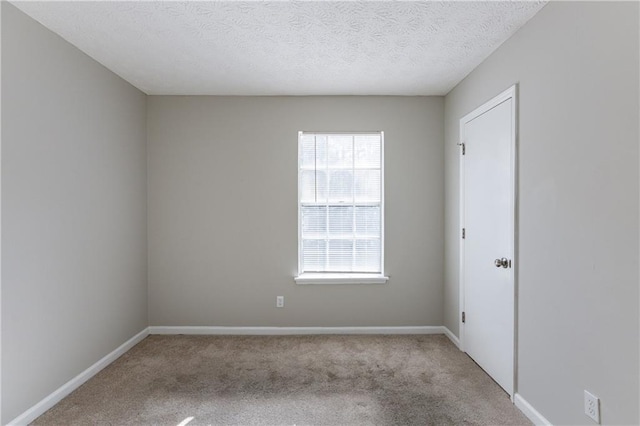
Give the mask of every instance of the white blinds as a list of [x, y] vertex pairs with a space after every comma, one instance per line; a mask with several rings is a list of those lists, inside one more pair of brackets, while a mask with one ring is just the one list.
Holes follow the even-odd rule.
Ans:
[[371, 273], [382, 273], [382, 187], [383, 183], [382, 166], [383, 133], [341, 134], [301, 133], [299, 137], [299, 170], [300, 272]]

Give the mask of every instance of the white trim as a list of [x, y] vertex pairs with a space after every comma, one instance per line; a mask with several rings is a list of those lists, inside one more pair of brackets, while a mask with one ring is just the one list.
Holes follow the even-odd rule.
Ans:
[[298, 141], [297, 158], [298, 162], [297, 171], [297, 179], [296, 183], [297, 187], [297, 216], [298, 224], [297, 228], [298, 236], [297, 234], [298, 251], [297, 255], [298, 259], [298, 269], [297, 267], [298, 275], [302, 269], [302, 241], [301, 237], [302, 233], [301, 208], [301, 178], [302, 174], [301, 165], [301, 157], [300, 153], [302, 148], [302, 139], [303, 131], [298, 131]]
[[[384, 132], [380, 131], [381, 154], [380, 175], [381, 194], [380, 203], [380, 242], [380, 267], [381, 275], [384, 275], [385, 269], [385, 195], [385, 169], [386, 171], [384, 151], [385, 153]], [[388, 276], [384, 278], [388, 280]]]
[[79, 374], [23, 413], [8, 423], [8, 426], [26, 425], [32, 422], [37, 418], [55, 405], [68, 395], [87, 381], [149, 335], [149, 328], [145, 328], [113, 351]]
[[514, 398], [514, 403], [517, 408], [533, 423], [538, 426], [551, 426], [552, 424], [518, 393], [515, 393]]
[[328, 134], [326, 135], [377, 135], [381, 133], [381, 130], [357, 131], [337, 131], [315, 130], [303, 130], [298, 133]]
[[459, 338], [450, 330], [445, 326], [441, 327], [443, 328], [444, 333], [458, 349], [461, 349], [461, 346]]
[[459, 328], [459, 347], [461, 351], [465, 352], [464, 323], [461, 318], [465, 308], [465, 288], [464, 284], [465, 280], [464, 268], [465, 260], [464, 240], [462, 237], [462, 230], [465, 226], [465, 217], [464, 213], [465, 205], [464, 201], [465, 187], [465, 165], [464, 160], [466, 156], [462, 154], [466, 148], [464, 144], [465, 129], [462, 118], [459, 123], [459, 144], [462, 144], [462, 150], [459, 155], [459, 226], [457, 231], [459, 240], [459, 302], [458, 316]]
[[180, 334], [189, 335], [359, 335], [363, 334], [374, 335], [412, 335], [445, 334], [444, 326], [411, 326], [389, 327], [262, 327], [258, 326], [254, 327], [199, 326], [149, 326], [149, 334], [154, 335], [176, 335]]
[[297, 284], [385, 284], [389, 279], [389, 277], [376, 274], [343, 274], [321, 273], [304, 273], [293, 278]]
[[[459, 135], [461, 143], [465, 143], [465, 125], [469, 122], [506, 101], [512, 98], [511, 161], [511, 225], [512, 244], [511, 248], [512, 268], [509, 269], [514, 289], [514, 303], [513, 322], [514, 328], [513, 351], [514, 355], [513, 362], [513, 391], [511, 395], [512, 401], [517, 391], [517, 340], [518, 284], [517, 280], [518, 256], [518, 166], [518, 122], [519, 118], [518, 99], [518, 87], [517, 83], [464, 116], [459, 122]], [[459, 244], [459, 333], [460, 350], [465, 351], [465, 325], [462, 321], [462, 314], [465, 310], [465, 283], [464, 268], [465, 240], [460, 237]], [[459, 166], [459, 232], [465, 227], [464, 204], [465, 155], [460, 155]]]
[[[2, 363], [2, 342], [1, 344], [2, 339], [0, 337], [0, 423], [1, 425], [2, 413], [2, 371], [1, 367]], [[1, 310], [2, 302], [2, 260], [1, 262], [2, 256], [1, 251], [2, 253], [1, 242], [0, 245], [0, 331], [2, 328], [1, 322], [2, 314], [2, 308]], [[1, 40], [1, 36], [2, 8], [0, 4], [0, 46], [2, 45]], [[2, 145], [1, 136], [0, 138], [0, 176], [2, 175], [1, 171]], [[2, 67], [1, 64], [1, 54], [0, 57], [0, 81], [2, 81], [1, 74]], [[1, 234], [2, 236], [1, 224], [0, 227], [0, 243], [2, 240]], [[2, 209], [0, 206], [0, 224], [2, 223], [1, 216]], [[0, 135], [2, 135], [1, 127], [1, 118], [0, 121]], [[1, 90], [1, 83], [0, 86], [0, 99], [2, 99]], [[2, 117], [1, 110], [0, 106], [0, 117]], [[0, 200], [2, 199], [0, 189]], [[2, 187], [0, 178], [0, 188]], [[1, 206], [1, 200], [0, 203]]]
[[516, 93], [517, 84], [515, 84], [510, 87], [481, 105], [475, 109], [471, 112], [465, 115], [460, 121], [465, 123], [469, 122], [488, 111], [494, 108], [509, 99], [515, 99]]

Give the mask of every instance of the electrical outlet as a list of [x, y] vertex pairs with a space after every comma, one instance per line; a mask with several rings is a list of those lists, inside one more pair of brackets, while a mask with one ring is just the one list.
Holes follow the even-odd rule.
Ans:
[[277, 296], [276, 299], [276, 307], [279, 308], [283, 308], [284, 306], [284, 296]]
[[589, 392], [585, 390], [584, 393], [584, 408], [585, 414], [591, 418], [600, 425], [600, 411], [599, 402], [600, 404], [599, 398], [595, 396]]

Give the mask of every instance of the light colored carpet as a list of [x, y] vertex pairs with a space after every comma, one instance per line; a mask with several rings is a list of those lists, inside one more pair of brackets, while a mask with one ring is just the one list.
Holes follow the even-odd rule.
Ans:
[[531, 424], [510, 401], [506, 393], [471, 360], [442, 335], [410, 336], [164, 336], [154, 335], [147, 338], [35, 421], [35, 425], [67, 425], [78, 424], [119, 425], [132, 424], [177, 425], [191, 417], [190, 425], [433, 425], [456, 424], [497, 425]]

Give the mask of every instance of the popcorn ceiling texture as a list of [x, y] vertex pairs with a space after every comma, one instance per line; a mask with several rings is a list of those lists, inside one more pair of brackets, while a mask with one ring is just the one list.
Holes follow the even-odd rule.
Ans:
[[546, 4], [541, 2], [225, 2], [13, 2], [17, 7], [147, 94], [185, 95], [444, 95]]

